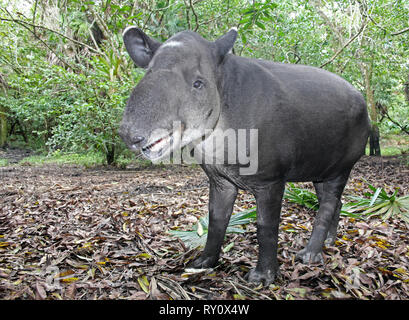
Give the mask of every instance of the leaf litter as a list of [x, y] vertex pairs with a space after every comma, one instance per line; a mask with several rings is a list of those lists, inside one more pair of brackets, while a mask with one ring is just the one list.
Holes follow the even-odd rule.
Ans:
[[[294, 259], [296, 252], [304, 247], [311, 233], [315, 212], [284, 200], [281, 218], [278, 256], [281, 272], [272, 286], [264, 287], [247, 283], [244, 279], [247, 272], [256, 265], [258, 249], [255, 223], [246, 224], [245, 233], [228, 235], [224, 243], [219, 265], [215, 269], [185, 270], [186, 264], [200, 254], [200, 249], [190, 249], [179, 239], [170, 235], [169, 230], [192, 230], [202, 216], [207, 215], [208, 201], [208, 184], [206, 176], [198, 166], [154, 166], [142, 169], [138, 167], [125, 170], [102, 168], [86, 169], [76, 166], [60, 166], [47, 164], [42, 166], [10, 166], [0, 168], [0, 299], [238, 299], [409, 299], [409, 248], [408, 225], [401, 220], [393, 217], [385, 221], [378, 218], [362, 219], [341, 217], [336, 245], [324, 248], [324, 265], [305, 265]], [[379, 158], [363, 157], [353, 171], [344, 195], [361, 195], [368, 191], [366, 181], [391, 193], [397, 186], [399, 195], [408, 194], [409, 178], [408, 156]], [[254, 196], [241, 190], [234, 208], [237, 213], [255, 206]], [[312, 184], [303, 183], [298, 185], [312, 190]]]

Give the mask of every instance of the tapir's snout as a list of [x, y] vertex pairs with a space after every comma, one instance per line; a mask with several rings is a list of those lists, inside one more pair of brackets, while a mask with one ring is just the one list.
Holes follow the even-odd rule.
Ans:
[[143, 136], [135, 134], [132, 134], [127, 126], [123, 125], [120, 126], [118, 133], [119, 135], [125, 143], [131, 150], [135, 151], [141, 148], [146, 140]]

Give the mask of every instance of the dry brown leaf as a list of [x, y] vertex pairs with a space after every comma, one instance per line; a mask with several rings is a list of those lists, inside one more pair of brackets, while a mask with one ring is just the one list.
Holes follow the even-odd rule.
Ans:
[[[196, 276], [182, 277], [185, 265], [199, 254], [199, 250], [191, 250], [166, 232], [173, 227], [189, 229], [208, 211], [208, 180], [200, 168], [184, 166], [149, 167], [143, 170], [107, 170], [103, 168], [86, 169], [75, 166], [20, 166], [1, 168], [0, 207], [0, 299], [242, 299], [263, 299], [267, 297], [274, 299], [337, 299], [341, 298], [376, 299], [408, 299], [409, 234], [406, 225], [393, 218], [382, 224], [378, 219], [360, 220], [341, 217], [336, 246], [325, 248], [325, 264], [321, 266], [305, 266], [294, 260], [295, 254], [308, 242], [316, 213], [284, 200], [280, 227], [278, 256], [281, 274], [270, 288], [258, 288], [241, 280], [249, 269], [256, 266], [258, 248], [255, 222], [248, 225], [246, 234], [228, 235], [225, 244], [235, 243], [227, 253], [222, 253], [220, 263], [212, 273]], [[364, 157], [353, 170], [345, 195], [362, 195], [367, 189], [364, 179], [376, 187], [400, 187], [402, 192], [409, 193], [409, 179], [406, 162], [396, 158], [377, 159]], [[241, 190], [233, 210], [240, 211], [255, 205], [254, 196]], [[312, 189], [312, 184], [304, 183], [300, 187]]]

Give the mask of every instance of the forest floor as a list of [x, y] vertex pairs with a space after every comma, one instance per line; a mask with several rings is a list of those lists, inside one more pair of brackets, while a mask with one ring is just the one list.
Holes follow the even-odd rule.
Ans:
[[[184, 266], [201, 252], [197, 249], [190, 250], [178, 239], [168, 233], [170, 229], [190, 230], [207, 211], [208, 195], [208, 184], [206, 176], [199, 167], [169, 166], [136, 167], [122, 170], [107, 167], [85, 168], [80, 166], [47, 164], [38, 166], [23, 164], [0, 167], [0, 299], [409, 299], [409, 239], [408, 226], [402, 220], [391, 218], [384, 222], [378, 218], [363, 220], [342, 216], [335, 245], [324, 248], [324, 265], [306, 265], [294, 260], [296, 252], [304, 247], [311, 232], [315, 212], [284, 200], [279, 235], [279, 250], [280, 274], [274, 283], [268, 287], [255, 286], [243, 280], [249, 269], [255, 267], [257, 256], [256, 228], [254, 223], [247, 224], [245, 234], [228, 234], [219, 264], [215, 269], [195, 274], [184, 271]], [[354, 169], [344, 194], [361, 196], [368, 190], [367, 183], [383, 188], [391, 193], [399, 186], [399, 194], [407, 194], [409, 186], [409, 155], [397, 157], [363, 157]], [[241, 191], [233, 211], [241, 211], [254, 205], [253, 195]], [[303, 183], [301, 187], [312, 188], [312, 184]]]

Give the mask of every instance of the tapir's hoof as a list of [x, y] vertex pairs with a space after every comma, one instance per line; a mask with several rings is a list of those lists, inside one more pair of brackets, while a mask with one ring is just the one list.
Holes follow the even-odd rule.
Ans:
[[248, 282], [257, 284], [261, 283], [265, 286], [267, 286], [272, 283], [274, 282], [277, 272], [273, 271], [274, 270], [260, 271], [255, 270], [257, 269], [253, 269], [248, 272], [248, 273], [245, 278]]
[[296, 258], [300, 260], [305, 264], [323, 264], [324, 262], [322, 252], [315, 253], [306, 250], [308, 249], [305, 248], [303, 249], [297, 253]]
[[187, 266], [187, 268], [204, 269], [208, 268], [212, 268], [216, 266], [218, 259], [213, 257], [204, 257], [200, 256], [200, 257], [190, 262]]

